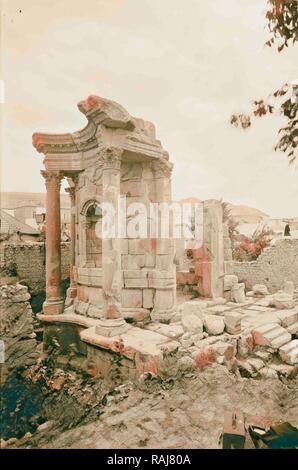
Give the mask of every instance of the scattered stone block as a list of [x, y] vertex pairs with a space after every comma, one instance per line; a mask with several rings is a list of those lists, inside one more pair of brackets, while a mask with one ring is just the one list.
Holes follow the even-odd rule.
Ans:
[[291, 325], [296, 323], [298, 320], [298, 311], [292, 310], [287, 311], [283, 310], [285, 311], [275, 312], [275, 313], [281, 321], [281, 326], [286, 328], [287, 327]]
[[227, 342], [221, 341], [214, 343], [212, 347], [213, 347], [216, 352], [219, 356], [223, 356], [225, 360], [231, 360], [234, 356], [236, 351], [234, 345]]
[[238, 284], [238, 278], [236, 275], [232, 274], [226, 274], [224, 277], [224, 291], [228, 291], [231, 290], [234, 285]]
[[279, 349], [279, 354], [282, 360], [288, 364], [293, 365], [298, 364], [298, 339], [295, 339], [284, 345]]
[[228, 333], [235, 335], [241, 333], [241, 322], [242, 316], [240, 313], [236, 312], [226, 312], [224, 317], [225, 329]]
[[276, 371], [269, 367], [263, 367], [259, 372], [262, 378], [269, 379], [274, 379], [278, 378], [278, 376], [277, 371]]
[[181, 306], [181, 310], [182, 318], [188, 315], [195, 315], [199, 318], [202, 319], [204, 315], [206, 312], [206, 306], [205, 302], [195, 301], [189, 301], [185, 303]]
[[225, 326], [225, 324], [223, 318], [215, 315], [205, 315], [203, 320], [204, 326], [208, 334], [213, 335], [219, 335], [223, 333]]
[[289, 333], [293, 336], [297, 336], [298, 334], [298, 322], [297, 322], [293, 324], [292, 324], [286, 328]]
[[257, 284], [253, 286], [252, 289], [254, 296], [265, 296], [269, 294], [267, 287], [267, 286], [261, 284]]
[[291, 340], [291, 336], [286, 329], [282, 328], [279, 324], [275, 323], [266, 324], [256, 327], [252, 332], [253, 339], [255, 345], [269, 346], [275, 349], [279, 348]]
[[249, 358], [247, 361], [252, 367], [255, 371], [258, 371], [263, 368], [265, 364], [264, 363], [261, 359], [255, 358]]
[[251, 333], [247, 334], [243, 334], [239, 340], [237, 346], [237, 350], [238, 354], [242, 357], [246, 357], [252, 352], [254, 348], [254, 344], [253, 337]]
[[231, 300], [237, 303], [244, 303], [246, 299], [245, 298], [245, 284], [243, 283], [240, 283], [233, 285], [231, 291]]
[[272, 301], [271, 299], [270, 305], [276, 308], [281, 309], [290, 309], [294, 307], [294, 301], [292, 296], [286, 293], [280, 292], [278, 292], [272, 296]]
[[270, 364], [269, 368], [270, 367], [273, 370], [277, 372], [277, 373], [287, 377], [288, 376], [292, 373], [293, 368], [294, 367], [289, 365], [283, 364]]
[[203, 333], [203, 322], [198, 316], [191, 314], [187, 315], [182, 317], [182, 325], [185, 332], [189, 332], [194, 334]]

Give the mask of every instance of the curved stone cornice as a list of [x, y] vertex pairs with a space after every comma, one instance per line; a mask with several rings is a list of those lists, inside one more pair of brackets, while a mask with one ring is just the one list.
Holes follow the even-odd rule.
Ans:
[[81, 112], [86, 115], [88, 120], [92, 119], [96, 124], [102, 123], [106, 127], [116, 128], [120, 128], [128, 130], [132, 130], [136, 127], [133, 119], [127, 111], [119, 104], [111, 100], [106, 99], [95, 95], [90, 95], [87, 99], [82, 101], [78, 103], [78, 107]]

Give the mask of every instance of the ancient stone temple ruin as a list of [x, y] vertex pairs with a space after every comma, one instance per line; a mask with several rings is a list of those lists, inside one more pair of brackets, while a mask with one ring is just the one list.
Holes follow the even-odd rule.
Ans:
[[[71, 342], [75, 336], [80, 351], [89, 358], [94, 354], [94, 347], [120, 351], [131, 360], [135, 360], [135, 353], [142, 353], [143, 362], [150, 358], [160, 356], [159, 345], [163, 343], [164, 337], [135, 327], [130, 324], [151, 320], [167, 321], [175, 314], [176, 276], [174, 262], [174, 244], [171, 238], [152, 237], [149, 227], [146, 238], [128, 238], [121, 224], [120, 207], [124, 197], [127, 205], [142, 202], [148, 209], [147, 216], [149, 226], [150, 218], [149, 203], [154, 202], [171, 202], [171, 164], [167, 153], [156, 138], [154, 125], [147, 121], [133, 117], [120, 105], [112, 101], [91, 95], [87, 100], [79, 103], [78, 108], [86, 117], [88, 122], [85, 128], [77, 132], [66, 134], [47, 134], [37, 133], [33, 135], [33, 145], [44, 157], [45, 170], [41, 172], [45, 179], [46, 191], [46, 296], [41, 317], [45, 327], [45, 342], [55, 334], [60, 335], [61, 342]], [[68, 191], [71, 199], [71, 253], [70, 285], [65, 301], [60, 292], [61, 274], [60, 223], [60, 188], [62, 177], [69, 181]], [[96, 228], [103, 214], [97, 208], [101, 202], [112, 204], [115, 210], [115, 234], [109, 238], [99, 238]]]

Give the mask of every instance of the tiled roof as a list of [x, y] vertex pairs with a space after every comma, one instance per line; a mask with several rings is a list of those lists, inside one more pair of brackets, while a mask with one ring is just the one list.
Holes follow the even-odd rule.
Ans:
[[22, 234], [34, 235], [38, 235], [40, 232], [34, 228], [18, 220], [17, 219], [6, 212], [4, 210], [0, 209], [0, 233], [4, 234], [5, 233], [12, 233], [16, 231], [18, 231]]

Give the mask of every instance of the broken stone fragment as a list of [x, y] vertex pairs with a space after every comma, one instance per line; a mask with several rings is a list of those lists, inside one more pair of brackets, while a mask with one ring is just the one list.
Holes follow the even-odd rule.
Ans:
[[224, 276], [224, 291], [228, 291], [231, 290], [234, 285], [238, 284], [238, 278], [237, 276], [232, 274], [229, 274]]
[[224, 318], [225, 326], [225, 330], [229, 333], [234, 335], [236, 334], [240, 334], [241, 332], [241, 320], [242, 316], [240, 313], [236, 312], [226, 312]]
[[290, 310], [284, 310], [279, 312], [278, 310], [276, 313], [277, 317], [281, 320], [281, 326], [285, 328], [290, 326], [294, 324], [298, 321], [298, 311], [292, 309]]
[[288, 364], [293, 365], [298, 364], [298, 339], [295, 339], [286, 344], [279, 349], [279, 354], [282, 360]]
[[209, 335], [219, 335], [223, 333], [225, 326], [225, 324], [223, 318], [215, 315], [205, 315], [203, 321], [205, 329]]
[[203, 333], [203, 324], [202, 320], [195, 315], [193, 314], [189, 314], [187, 315], [182, 317], [182, 325], [185, 332], [189, 332], [194, 334]]
[[253, 286], [252, 289], [254, 296], [258, 297], [259, 296], [264, 296], [269, 294], [268, 290], [266, 286], [261, 284], [257, 284]]
[[290, 309], [294, 307], [294, 304], [293, 297], [287, 293], [279, 292], [275, 294], [274, 294], [270, 303], [270, 306], [272, 306], [279, 309]]
[[231, 300], [237, 303], [244, 303], [245, 301], [245, 285], [244, 283], [240, 283], [232, 286], [231, 293]]
[[275, 323], [269, 323], [256, 327], [252, 332], [254, 343], [255, 345], [268, 346], [273, 347], [271, 348], [277, 349], [287, 343], [291, 340], [291, 336], [286, 329], [282, 328], [279, 324]]
[[276, 371], [269, 367], [263, 367], [259, 372], [262, 378], [269, 379], [274, 379], [278, 378], [278, 375]]

